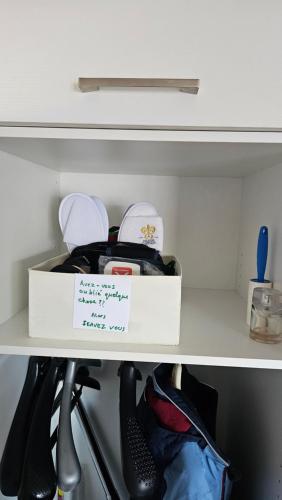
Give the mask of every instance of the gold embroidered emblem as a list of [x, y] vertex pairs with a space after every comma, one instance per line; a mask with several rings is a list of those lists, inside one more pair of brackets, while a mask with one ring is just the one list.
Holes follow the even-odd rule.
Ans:
[[156, 227], [152, 225], [147, 224], [147, 225], [142, 227], [141, 230], [146, 240], [147, 239], [151, 239], [153, 236], [156, 230]]

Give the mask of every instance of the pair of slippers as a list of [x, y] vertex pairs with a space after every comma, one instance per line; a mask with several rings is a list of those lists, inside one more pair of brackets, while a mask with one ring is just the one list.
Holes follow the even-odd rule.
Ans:
[[[64, 198], [60, 204], [59, 213], [59, 222], [63, 236], [63, 240], [66, 244], [70, 253], [74, 248], [91, 243], [104, 241], [108, 241], [109, 231], [109, 221], [106, 208], [102, 200], [95, 196], [91, 196], [81, 193], [72, 193]], [[118, 241], [127, 242], [141, 243], [161, 251], [163, 247], [163, 222], [153, 205], [147, 202], [141, 202], [131, 205], [124, 214], [118, 235]]]

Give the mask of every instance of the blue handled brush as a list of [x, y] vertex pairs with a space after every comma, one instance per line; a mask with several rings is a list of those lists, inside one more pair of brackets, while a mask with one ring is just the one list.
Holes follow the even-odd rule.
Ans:
[[251, 319], [251, 314], [253, 298], [254, 289], [259, 286], [259, 287], [263, 287], [272, 288], [272, 283], [265, 279], [265, 274], [267, 261], [268, 251], [268, 228], [265, 226], [261, 226], [259, 233], [257, 247], [257, 278], [252, 278], [249, 282], [248, 295], [247, 314], [246, 321], [248, 325], [250, 325]]
[[266, 226], [262, 226], [260, 229], [258, 240], [257, 251], [257, 281], [261, 283], [265, 282], [264, 276], [265, 278], [265, 273], [267, 261], [268, 251], [268, 229]]

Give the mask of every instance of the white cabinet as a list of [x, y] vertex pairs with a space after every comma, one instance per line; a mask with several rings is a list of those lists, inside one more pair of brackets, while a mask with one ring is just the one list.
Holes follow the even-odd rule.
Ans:
[[[267, 2], [186, 1], [86, 0], [39, 3], [34, 0], [14, 0], [1, 5], [0, 54], [1, 64], [0, 97], [0, 224], [1, 231], [0, 355], [9, 355], [0, 359], [0, 452], [16, 402], [10, 398], [11, 392], [16, 397], [21, 385], [27, 356], [34, 354], [80, 358], [99, 358], [105, 360], [101, 382], [107, 387], [94, 401], [86, 395], [85, 402], [98, 419], [98, 427], [110, 453], [114, 474], [123, 493], [116, 420], [105, 429], [104, 414], [112, 414], [108, 399], [117, 406], [118, 381], [116, 371], [120, 360], [137, 361], [145, 378], [156, 362], [187, 363], [194, 373], [220, 390], [219, 442], [244, 475], [236, 497], [251, 500], [273, 500], [281, 497], [281, 390], [282, 344], [274, 346], [259, 344], [249, 339], [245, 316], [248, 278], [255, 276], [256, 243], [259, 225], [268, 225], [270, 230], [269, 275], [276, 287], [282, 289], [282, 253], [281, 197], [282, 179], [282, 88], [280, 5], [274, 0]], [[73, 191], [82, 191], [100, 196], [107, 204], [111, 224], [119, 224], [123, 210], [133, 201], [145, 199], [155, 204], [165, 220], [165, 252], [177, 255], [182, 262], [184, 279], [180, 345], [175, 347], [124, 344], [116, 345], [34, 339], [28, 338], [27, 309], [28, 286], [27, 268], [60, 252], [63, 246], [56, 216], [60, 198]], [[196, 96], [171, 89], [104, 89], [90, 93], [81, 93], [77, 86], [78, 77], [200, 78], [200, 90]]]
[[[1, 64], [0, 99], [0, 122], [90, 126], [165, 128], [181, 128], [262, 129], [282, 127], [281, 102], [282, 71], [281, 66], [281, 5], [274, 0], [266, 2], [227, 2], [223, 0], [209, 1], [173, 0], [126, 0], [102, 2], [98, 0], [63, 0], [59, 3], [54, 0], [40, 4], [35, 0], [1, 2], [0, 56]], [[201, 79], [199, 95], [189, 95], [176, 90], [148, 89], [107, 89], [83, 95], [77, 88], [78, 77], [197, 78]]]
[[[62, 130], [58, 139], [58, 129], [40, 129], [41, 138], [35, 137], [39, 129], [2, 128], [2, 136], [15, 134], [15, 137], [0, 137], [2, 232], [4, 236], [3, 259], [6, 263], [1, 270], [1, 278], [6, 284], [1, 303], [0, 352], [7, 354], [37, 354], [60, 356], [158, 362], [167, 361], [194, 364], [282, 369], [282, 346], [260, 345], [249, 339], [245, 318], [246, 300], [248, 279], [256, 275], [256, 244], [259, 225], [268, 225], [270, 230], [269, 276], [277, 288], [282, 286], [282, 266], [279, 249], [282, 244], [280, 217], [280, 204], [282, 180], [282, 141], [279, 133], [238, 133], [135, 131], [133, 137], [129, 132], [109, 131], [108, 139], [104, 131]], [[61, 251], [61, 238], [57, 220], [57, 210], [61, 197], [73, 191], [89, 192], [103, 199], [109, 211], [110, 224], [119, 225], [124, 209], [133, 201], [145, 199], [155, 204], [165, 223], [165, 254], [179, 256], [183, 269], [183, 292], [180, 345], [173, 347], [124, 344], [112, 346], [104, 343], [52, 341], [28, 338], [27, 311], [23, 310], [26, 303], [27, 291], [27, 268]], [[25, 133], [31, 137], [16, 137]]]
[[[2, 127], [0, 131], [0, 214], [2, 237], [1, 255], [3, 263], [0, 273], [2, 283], [0, 309], [0, 353], [10, 355], [1, 366], [0, 450], [3, 445], [16, 401], [10, 398], [10, 389], [15, 394], [15, 379], [21, 387], [25, 360], [14, 377], [6, 377], [7, 370], [17, 366], [15, 355], [39, 354], [49, 356], [96, 358], [106, 360], [99, 378], [104, 389], [95, 399], [88, 391], [84, 398], [89, 411], [97, 420], [97, 428], [108, 452], [113, 475], [120, 491], [125, 492], [121, 475], [117, 425], [118, 385], [117, 369], [120, 360], [136, 360], [145, 378], [156, 362], [186, 363], [196, 375], [217, 387], [220, 395], [218, 422], [218, 441], [244, 475], [234, 497], [252, 500], [273, 500], [281, 495], [281, 390], [282, 344], [274, 346], [259, 344], [249, 339], [245, 318], [247, 279], [255, 275], [256, 240], [259, 226], [266, 224], [270, 228], [269, 276], [280, 289], [282, 281], [281, 244], [282, 135], [277, 132], [191, 132], [102, 130]], [[165, 252], [178, 255], [183, 265], [183, 295], [180, 345], [176, 347], [125, 344], [121, 346], [99, 343], [29, 339], [27, 323], [27, 267], [61, 251], [61, 238], [57, 220], [57, 210], [61, 197], [73, 191], [82, 191], [100, 196], [107, 204], [111, 224], [119, 224], [123, 211], [130, 202], [145, 199], [155, 204], [165, 220]], [[111, 422], [105, 422], [104, 414], [114, 415]]]

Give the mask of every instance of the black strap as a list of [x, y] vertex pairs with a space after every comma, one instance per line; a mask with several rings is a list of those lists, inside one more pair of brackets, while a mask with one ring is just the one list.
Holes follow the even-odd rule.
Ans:
[[45, 499], [52, 500], [56, 493], [57, 483], [56, 474], [52, 457], [52, 452], [50, 440], [50, 429], [52, 413], [52, 409], [62, 366], [64, 362], [62, 359], [52, 358], [48, 371], [44, 379], [41, 390], [36, 403], [28, 438], [24, 460], [21, 483], [18, 495], [19, 500]]
[[6, 442], [0, 466], [0, 476], [1, 492], [6, 496], [17, 496], [21, 478], [28, 433], [35, 406], [42, 384], [45, 373], [49, 362], [49, 358], [35, 357], [30, 357], [26, 377], [22, 391]]

